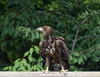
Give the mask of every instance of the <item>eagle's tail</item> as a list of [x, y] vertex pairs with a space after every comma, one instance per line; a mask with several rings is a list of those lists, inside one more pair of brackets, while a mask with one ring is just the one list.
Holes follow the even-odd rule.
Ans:
[[70, 69], [70, 65], [68, 61], [66, 60], [65, 59], [66, 64], [64, 68], [67, 69], [68, 69], [69, 72]]
[[71, 64], [67, 63], [67, 69], [70, 70], [70, 65]]

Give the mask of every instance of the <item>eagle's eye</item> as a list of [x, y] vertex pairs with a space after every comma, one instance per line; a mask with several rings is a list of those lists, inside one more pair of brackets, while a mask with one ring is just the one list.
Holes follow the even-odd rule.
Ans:
[[42, 32], [43, 32], [43, 28], [39, 27], [41, 28], [37, 28], [37, 31]]

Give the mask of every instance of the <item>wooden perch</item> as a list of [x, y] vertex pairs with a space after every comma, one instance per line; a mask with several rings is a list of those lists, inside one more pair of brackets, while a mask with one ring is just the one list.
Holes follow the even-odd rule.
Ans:
[[86, 72], [65, 72], [67, 73], [53, 72], [46, 73], [40, 72], [6, 72], [8, 71], [4, 72], [6, 71], [2, 72], [4, 71], [0, 72], [0, 77], [100, 77], [100, 72], [88, 72], [90, 71]]

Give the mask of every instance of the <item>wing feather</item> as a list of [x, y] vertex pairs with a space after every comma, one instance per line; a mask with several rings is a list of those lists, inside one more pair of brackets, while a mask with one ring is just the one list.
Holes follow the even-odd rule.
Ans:
[[62, 60], [66, 63], [68, 69], [70, 70], [69, 59], [69, 50], [64, 41], [59, 39], [60, 40], [56, 40], [56, 47], [60, 55]]
[[60, 40], [56, 40], [56, 47], [58, 51], [59, 49], [59, 52], [61, 55], [62, 53], [64, 57], [69, 58], [69, 50], [64, 41], [63, 41], [59, 39]]

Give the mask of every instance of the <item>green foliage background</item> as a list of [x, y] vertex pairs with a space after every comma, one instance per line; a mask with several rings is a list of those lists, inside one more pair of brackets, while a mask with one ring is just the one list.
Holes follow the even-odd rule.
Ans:
[[[43, 39], [42, 35], [36, 31], [36, 27], [48, 25], [51, 26], [54, 30], [54, 35], [57, 36], [61, 36], [65, 38], [65, 41], [70, 50], [70, 62], [71, 70], [74, 71], [100, 71], [100, 13], [100, 0], [0, 0], [0, 69], [1, 71], [5, 70], [14, 71], [40, 71], [46, 67], [42, 68], [43, 64], [43, 59], [40, 57], [38, 45], [39, 41], [42, 41]], [[73, 49], [73, 41], [75, 42], [76, 33], [78, 30], [79, 27], [79, 32], [76, 39], [77, 40]], [[93, 37], [83, 39], [79, 39], [87, 36], [91, 36]], [[83, 21], [86, 20], [85, 22]]]

